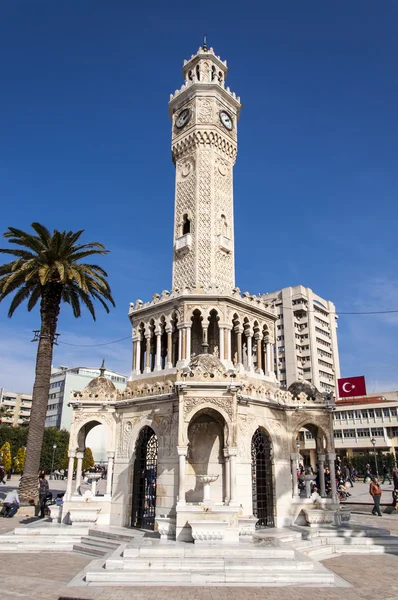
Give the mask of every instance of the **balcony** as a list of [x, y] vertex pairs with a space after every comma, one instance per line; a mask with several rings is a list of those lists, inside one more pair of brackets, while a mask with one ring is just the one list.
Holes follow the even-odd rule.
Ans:
[[189, 233], [186, 234], [176, 239], [175, 246], [175, 250], [177, 254], [183, 254], [188, 252], [192, 244], [192, 235]]
[[229, 254], [232, 250], [232, 243], [231, 239], [225, 236], [219, 234], [218, 238], [218, 242], [219, 248], [223, 251]]

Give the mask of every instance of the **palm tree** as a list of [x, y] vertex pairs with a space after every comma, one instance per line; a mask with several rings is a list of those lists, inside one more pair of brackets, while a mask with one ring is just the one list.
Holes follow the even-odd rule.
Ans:
[[115, 305], [107, 279], [107, 273], [100, 267], [94, 264], [87, 264], [78, 262], [92, 255], [104, 255], [108, 253], [104, 246], [97, 242], [83, 244], [77, 243], [84, 230], [75, 232], [54, 230], [53, 235], [41, 223], [33, 223], [32, 227], [36, 235], [11, 227], [2, 235], [11, 243], [18, 247], [0, 249], [1, 253], [14, 255], [15, 259], [11, 262], [0, 266], [0, 302], [15, 292], [9, 307], [8, 316], [12, 317], [16, 309], [22, 302], [27, 301], [28, 312], [32, 310], [39, 301], [41, 321], [36, 361], [36, 367], [24, 473], [20, 485], [20, 495], [22, 500], [27, 501], [37, 498], [37, 476], [39, 469], [48, 399], [53, 351], [59, 313], [62, 302], [69, 304], [76, 318], [81, 316], [81, 305], [86, 306], [95, 321], [94, 300], [98, 300], [109, 313], [108, 303]]

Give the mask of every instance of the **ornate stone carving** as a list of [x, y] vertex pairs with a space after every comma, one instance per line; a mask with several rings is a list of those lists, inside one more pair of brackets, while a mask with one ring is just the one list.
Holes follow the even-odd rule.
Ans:
[[197, 117], [198, 123], [208, 123], [212, 122], [213, 118], [212, 102], [206, 98], [199, 98], [197, 102], [198, 109], [197, 112]]
[[209, 397], [207, 398], [187, 398], [184, 402], [184, 416], [188, 415], [192, 411], [196, 408], [202, 405], [209, 405], [217, 407], [215, 408], [220, 408], [227, 413], [228, 417], [232, 420], [233, 412], [232, 399], [224, 398], [217, 398]]

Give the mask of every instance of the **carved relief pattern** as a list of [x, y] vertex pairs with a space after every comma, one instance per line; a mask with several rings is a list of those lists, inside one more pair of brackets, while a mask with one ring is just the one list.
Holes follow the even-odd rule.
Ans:
[[248, 414], [244, 415], [238, 415], [238, 436], [239, 434], [238, 443], [238, 450], [240, 458], [251, 459], [251, 442], [252, 436], [256, 427], [254, 423], [255, 419], [254, 415]]
[[197, 273], [197, 281], [199, 285], [208, 286], [212, 283], [212, 253], [213, 246], [212, 242], [213, 238], [212, 215], [212, 199], [211, 195], [212, 181], [211, 170], [213, 154], [212, 150], [202, 149], [199, 152], [199, 166], [197, 175], [198, 179], [199, 194], [198, 201], [198, 220], [197, 245], [198, 258]]
[[218, 248], [215, 257], [215, 277], [221, 288], [231, 290], [234, 286], [234, 237], [233, 214], [232, 162], [223, 157], [218, 156], [216, 160], [216, 166], [214, 176], [215, 202], [215, 216], [218, 224], [221, 220], [221, 215], [225, 215], [227, 227], [227, 233], [231, 243], [231, 251], [228, 253]]
[[208, 405], [210, 404], [222, 409], [229, 417], [232, 421], [233, 409], [231, 399], [225, 398], [215, 398], [209, 397], [207, 398], [189, 398], [184, 401], [184, 417], [188, 414], [195, 408], [199, 406], [204, 404]]
[[[186, 156], [177, 163], [177, 177], [175, 207], [175, 240], [183, 233], [180, 229], [184, 214], [188, 214], [191, 222], [191, 233], [194, 240], [195, 236], [196, 228], [195, 199], [196, 175], [193, 154]], [[194, 286], [195, 282], [195, 258], [196, 254], [194, 245], [192, 245], [186, 254], [175, 255], [173, 263], [173, 288], [178, 288], [182, 289], [186, 286]]]
[[159, 415], [153, 418], [158, 426], [158, 432], [159, 454], [162, 457], [169, 458], [175, 455], [176, 453], [178, 430], [178, 413], [174, 413], [167, 415]]
[[199, 98], [197, 102], [198, 102], [197, 119], [198, 123], [208, 123], [212, 122], [213, 118], [212, 102], [206, 98]]

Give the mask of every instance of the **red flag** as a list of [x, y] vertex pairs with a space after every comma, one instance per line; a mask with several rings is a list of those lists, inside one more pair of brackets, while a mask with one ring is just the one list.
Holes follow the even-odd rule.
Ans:
[[365, 396], [366, 392], [365, 376], [356, 376], [358, 377], [344, 378], [338, 380], [338, 387], [339, 397], [342, 398], [346, 397]]

